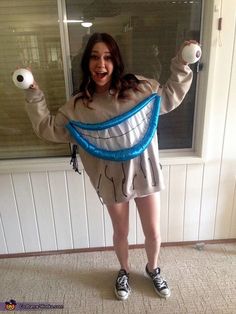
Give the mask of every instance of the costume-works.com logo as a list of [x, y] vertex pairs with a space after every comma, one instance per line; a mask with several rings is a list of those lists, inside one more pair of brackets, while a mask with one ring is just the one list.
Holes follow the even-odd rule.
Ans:
[[16, 306], [16, 301], [12, 299], [8, 302], [9, 301], [5, 302], [5, 308], [7, 311], [11, 311], [15, 310]]
[[32, 311], [41, 310], [39, 311], [45, 310], [43, 311], [50, 310], [56, 310], [65, 308], [63, 303], [58, 304], [58, 303], [38, 302], [17, 302], [13, 299], [10, 299], [10, 301], [0, 302], [0, 312], [3, 311], [15, 311], [13, 312], [20, 311]]

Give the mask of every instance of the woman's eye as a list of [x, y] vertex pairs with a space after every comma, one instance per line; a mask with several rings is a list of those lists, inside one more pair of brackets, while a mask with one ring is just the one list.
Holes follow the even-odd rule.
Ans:
[[97, 60], [99, 59], [99, 57], [95, 55], [91, 55], [90, 58], [90, 59]]
[[103, 59], [108, 60], [112, 60], [112, 57], [111, 56], [107, 56]]
[[[100, 57], [99, 56], [95, 55], [91, 55], [90, 58], [90, 59], [95, 60], [96, 60], [96, 61], [100, 59]], [[108, 56], [101, 57], [102, 58], [106, 61], [108, 61], [112, 60], [112, 56], [108, 55]]]

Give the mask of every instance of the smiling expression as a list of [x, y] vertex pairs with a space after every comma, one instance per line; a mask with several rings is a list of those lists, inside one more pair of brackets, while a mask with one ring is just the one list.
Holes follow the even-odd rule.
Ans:
[[111, 54], [106, 44], [102, 42], [100, 42], [95, 44], [91, 52], [89, 64], [89, 68], [91, 75], [92, 78], [96, 85], [96, 92], [100, 93], [105, 91], [108, 90], [111, 84], [113, 69], [114, 68]]

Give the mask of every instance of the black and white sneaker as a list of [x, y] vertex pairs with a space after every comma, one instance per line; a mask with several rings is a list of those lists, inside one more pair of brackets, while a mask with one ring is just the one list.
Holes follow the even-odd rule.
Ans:
[[131, 289], [129, 285], [129, 275], [124, 269], [120, 269], [120, 270], [117, 277], [116, 282], [115, 289], [115, 293], [118, 299], [124, 301], [122, 300], [126, 300], [128, 298], [131, 291]]
[[161, 277], [160, 272], [160, 268], [158, 267], [151, 272], [148, 269], [147, 264], [145, 270], [148, 277], [153, 281], [153, 285], [156, 292], [160, 297], [164, 298], [168, 298], [171, 294], [171, 292], [168, 286], [166, 281]]

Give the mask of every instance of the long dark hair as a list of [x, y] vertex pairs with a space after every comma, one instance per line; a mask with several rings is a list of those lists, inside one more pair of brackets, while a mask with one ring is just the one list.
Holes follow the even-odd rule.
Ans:
[[89, 65], [91, 53], [93, 48], [96, 43], [102, 42], [106, 44], [112, 57], [113, 67], [112, 77], [110, 89], [114, 92], [114, 95], [120, 98], [124, 96], [124, 91], [130, 88], [136, 89], [139, 81], [133, 74], [124, 75], [124, 65], [120, 51], [118, 45], [112, 36], [106, 33], [94, 33], [89, 39], [86, 46], [81, 60], [82, 80], [79, 89], [80, 94], [79, 94], [78, 98], [82, 98], [88, 105], [88, 102], [92, 101], [96, 86], [94, 82], [91, 78], [89, 69]]

